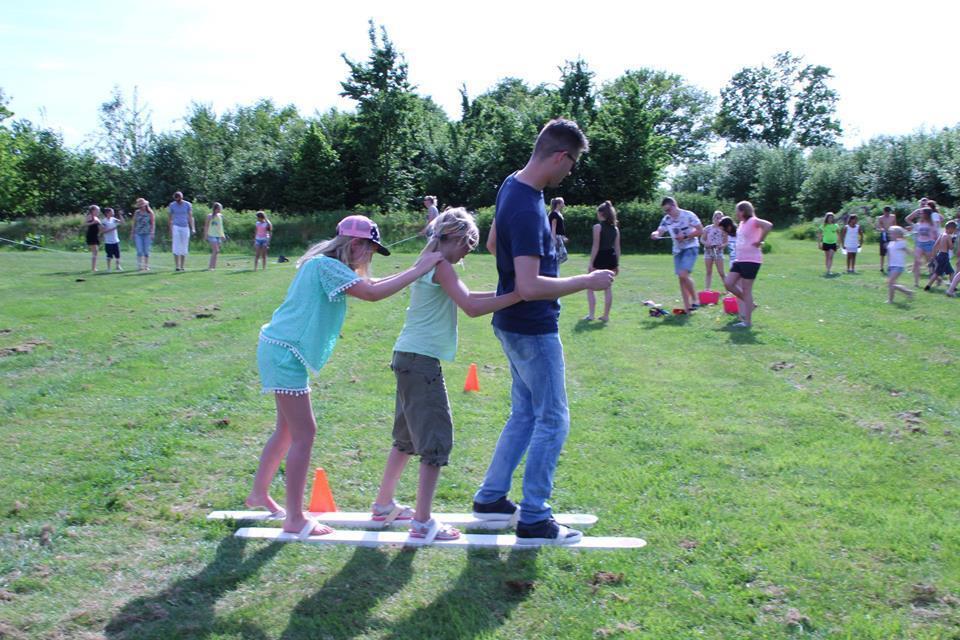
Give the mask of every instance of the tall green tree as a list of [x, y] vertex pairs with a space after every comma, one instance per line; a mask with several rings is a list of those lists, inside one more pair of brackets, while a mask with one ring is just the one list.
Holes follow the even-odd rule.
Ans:
[[412, 164], [417, 153], [416, 128], [414, 121], [416, 109], [413, 87], [409, 82], [407, 64], [390, 39], [385, 28], [381, 27], [379, 39], [374, 22], [370, 20], [368, 33], [371, 49], [367, 62], [358, 62], [342, 56], [349, 69], [349, 78], [341, 83], [341, 95], [357, 102], [357, 113], [351, 123], [350, 146], [351, 163], [358, 168], [348, 204], [364, 203], [389, 209], [399, 208], [414, 198], [416, 189]]
[[792, 143], [802, 147], [835, 145], [843, 131], [835, 115], [838, 94], [827, 83], [832, 77], [829, 67], [802, 64], [803, 59], [787, 51], [774, 55], [773, 66], [746, 67], [737, 72], [721, 91], [720, 109], [715, 122], [716, 133], [731, 142], [738, 143], [757, 141], [776, 146]]
[[291, 173], [285, 196], [285, 207], [298, 211], [327, 210], [344, 208], [344, 184], [338, 155], [332, 147], [320, 127], [315, 123], [311, 123], [299, 147], [293, 156]]

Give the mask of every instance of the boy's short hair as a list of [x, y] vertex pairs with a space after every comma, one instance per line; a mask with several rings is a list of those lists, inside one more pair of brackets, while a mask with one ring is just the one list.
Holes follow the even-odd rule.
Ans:
[[951, 227], [955, 228], [959, 225], [958, 224], [956, 220], [950, 220], [945, 224], [945, 228], [949, 228]]
[[893, 212], [893, 208], [889, 206], [885, 206], [883, 209], [884, 214], [885, 213], [889, 213]]
[[667, 196], [662, 199], [661, 203], [661, 207], [665, 206], [669, 204], [677, 207], [677, 203], [675, 199], [671, 197]]
[[541, 158], [553, 153], [564, 151], [573, 154], [589, 152], [589, 141], [575, 121], [560, 118], [548, 121], [539, 134], [535, 144], [533, 153], [535, 157]]

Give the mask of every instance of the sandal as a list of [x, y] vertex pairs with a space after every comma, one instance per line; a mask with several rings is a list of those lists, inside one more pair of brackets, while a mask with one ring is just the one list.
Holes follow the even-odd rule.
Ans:
[[[307, 518], [306, 523], [297, 536], [298, 540], [306, 540], [313, 536], [317, 536], [326, 535], [334, 532], [334, 529], [326, 525], [319, 523], [315, 520]], [[321, 528], [321, 533], [313, 533], [316, 528]]]
[[389, 505], [383, 506], [373, 503], [371, 508], [372, 514], [371, 519], [376, 522], [383, 522], [385, 526], [390, 524], [395, 521], [407, 521], [412, 520], [415, 513], [411, 507], [393, 502]]
[[454, 527], [431, 518], [426, 522], [420, 522], [416, 520], [411, 520], [410, 532], [410, 536], [414, 538], [423, 539], [425, 544], [429, 544], [435, 541], [446, 541], [459, 539], [461, 535], [460, 531]]

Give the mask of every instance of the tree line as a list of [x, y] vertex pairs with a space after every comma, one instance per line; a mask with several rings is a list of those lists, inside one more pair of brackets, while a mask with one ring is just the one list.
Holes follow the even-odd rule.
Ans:
[[[837, 146], [842, 130], [834, 112], [837, 101], [828, 66], [806, 64], [791, 53], [778, 54], [769, 63], [740, 70], [717, 97], [696, 87], [677, 74], [645, 68], [629, 70], [610, 82], [598, 83], [585, 60], [566, 61], [559, 69], [558, 82], [533, 85], [508, 77], [475, 97], [462, 85], [460, 117], [452, 121], [439, 106], [410, 83], [406, 60], [383, 29], [369, 23], [370, 54], [364, 61], [343, 57], [347, 72], [340, 93], [354, 102], [354, 111], [331, 110], [309, 116], [266, 99], [217, 114], [208, 104], [190, 104], [181, 131], [155, 132], [135, 89], [129, 98], [118, 87], [99, 109], [100, 129], [93, 148], [69, 149], [58, 132], [15, 118], [0, 88], [0, 216], [74, 212], [92, 202], [127, 206], [137, 195], [162, 204], [178, 189], [197, 202], [221, 201], [234, 209], [268, 209], [290, 213], [361, 208], [381, 213], [417, 207], [424, 194], [438, 194], [443, 202], [477, 208], [492, 204], [502, 178], [525, 163], [539, 128], [553, 116], [576, 119], [591, 140], [591, 151], [556, 193], [571, 202], [629, 201], [651, 199], [672, 167], [683, 167], [674, 179], [676, 188], [732, 199], [753, 198], [775, 216], [814, 212], [826, 198], [915, 193], [915, 186], [935, 174], [924, 193], [941, 200], [957, 197], [956, 165], [929, 167], [929, 156], [914, 152], [919, 140], [952, 140], [952, 155], [937, 154], [938, 162], [956, 157], [956, 131], [876, 140], [850, 152]], [[725, 152], [713, 158], [710, 153], [719, 139], [727, 142]], [[855, 165], [854, 180], [839, 176]], [[899, 180], [909, 173], [909, 186]]]

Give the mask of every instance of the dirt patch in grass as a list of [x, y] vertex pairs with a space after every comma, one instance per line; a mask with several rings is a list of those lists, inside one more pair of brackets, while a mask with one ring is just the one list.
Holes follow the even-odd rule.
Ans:
[[45, 344], [45, 341], [37, 339], [33, 339], [16, 346], [0, 349], [0, 357], [6, 357], [21, 354], [29, 354], [38, 346]]

